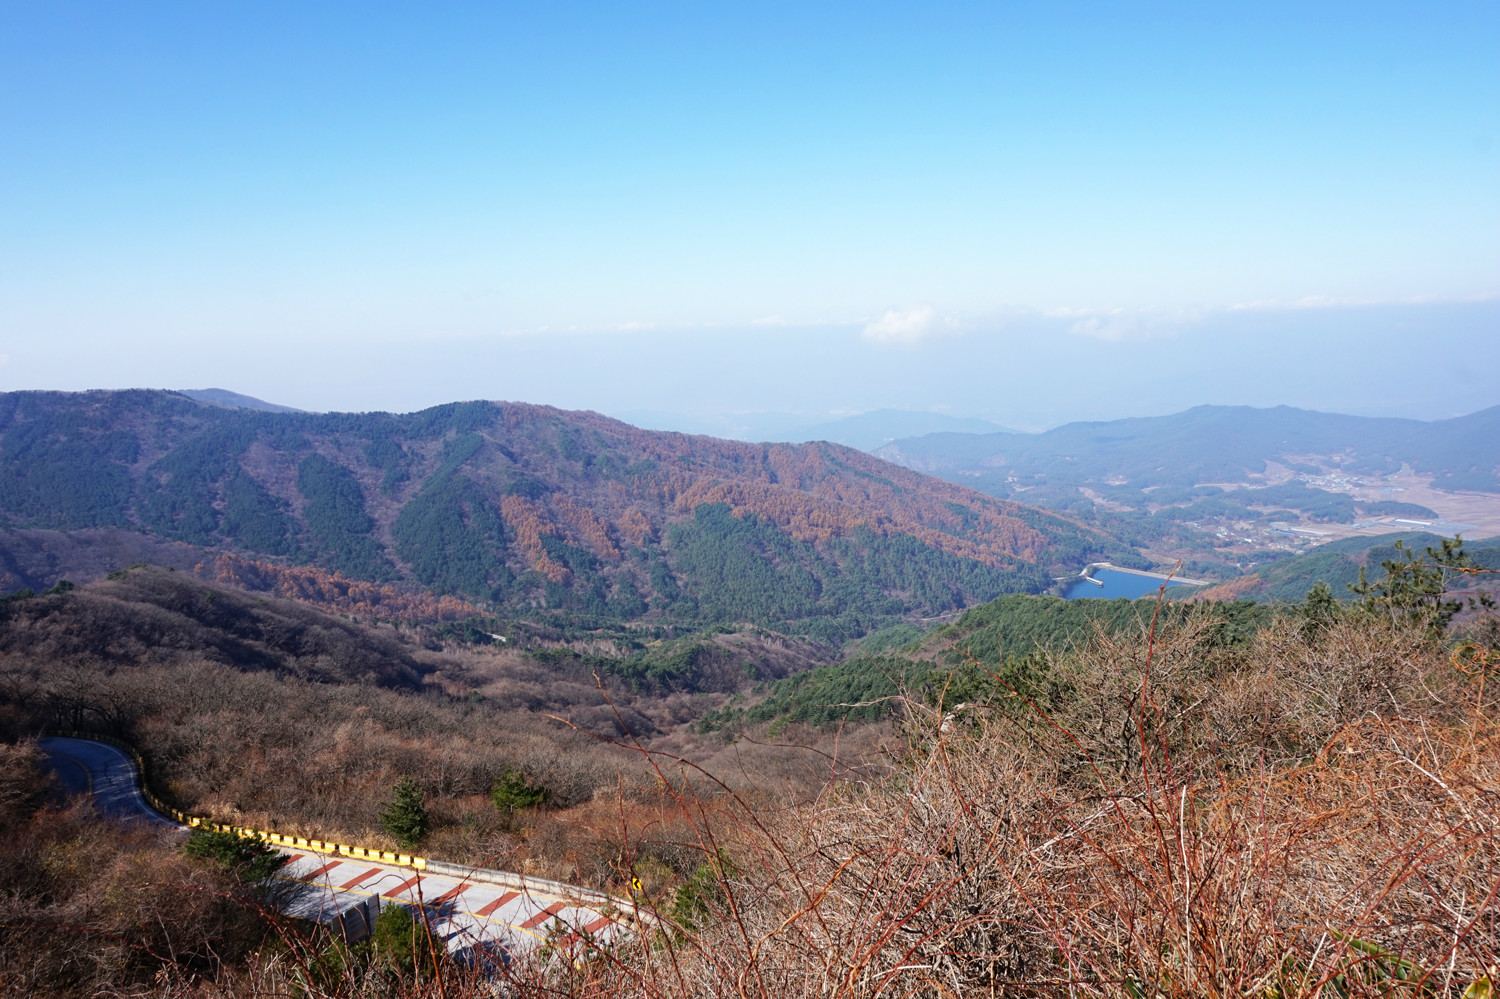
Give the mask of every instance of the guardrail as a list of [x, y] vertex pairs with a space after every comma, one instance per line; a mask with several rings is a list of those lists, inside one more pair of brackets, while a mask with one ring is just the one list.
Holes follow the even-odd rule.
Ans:
[[49, 730], [47, 734], [101, 742], [112, 746], [127, 754], [134, 761], [136, 786], [152, 809], [183, 826], [258, 838], [277, 846], [389, 863], [426, 871], [430, 862], [425, 858], [350, 844], [337, 843], [296, 836], [272, 830], [266, 830], [217, 822], [207, 817], [192, 815], [168, 804], [152, 791], [147, 780], [145, 760], [135, 747], [113, 736], [79, 731]]
[[446, 862], [355, 845], [329, 842], [277, 832], [216, 822], [207, 817], [192, 815], [165, 803], [151, 790], [147, 781], [145, 760], [135, 747], [113, 736], [79, 731], [48, 730], [46, 734], [106, 743], [126, 753], [135, 764], [135, 782], [144, 799], [152, 809], [184, 826], [261, 839], [269, 843], [286, 848], [388, 863], [469, 881], [496, 884], [526, 892], [535, 891], [600, 902], [646, 914], [636, 900], [553, 880]]
[[135, 766], [135, 784], [145, 801], [154, 811], [192, 829], [209, 829], [214, 832], [230, 832], [247, 837], [257, 837], [280, 846], [319, 853], [337, 853], [342, 856], [350, 856], [425, 870], [429, 862], [427, 856], [415, 856], [348, 843], [338, 843], [279, 832], [274, 829], [259, 829], [246, 825], [231, 825], [173, 807], [158, 797], [145, 779], [145, 758], [127, 741], [94, 732], [64, 732], [60, 730], [48, 730], [48, 735], [60, 735], [64, 738], [85, 739], [110, 745], [130, 757]]

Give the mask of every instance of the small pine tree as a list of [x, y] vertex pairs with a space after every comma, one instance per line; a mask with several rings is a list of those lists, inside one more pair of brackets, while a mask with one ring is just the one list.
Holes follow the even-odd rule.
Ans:
[[394, 838], [400, 847], [409, 849], [418, 845], [428, 829], [429, 820], [420, 788], [413, 778], [407, 776], [401, 778], [393, 788], [393, 799], [381, 813], [380, 819], [383, 829]]
[[231, 832], [221, 832], [199, 827], [192, 829], [182, 848], [184, 853], [196, 859], [215, 861], [236, 874], [247, 884], [262, 885], [268, 882], [274, 870], [284, 862], [285, 857], [274, 850], [258, 836], [244, 836]]
[[1312, 643], [1337, 620], [1340, 614], [1340, 607], [1327, 582], [1320, 580], [1309, 590], [1303, 603], [1297, 607], [1296, 611], [1302, 622], [1302, 632], [1304, 639]]
[[379, 960], [391, 967], [409, 972], [415, 971], [420, 950], [422, 924], [415, 919], [410, 911], [399, 905], [387, 905], [380, 910], [371, 934], [371, 944]]
[[547, 793], [545, 788], [531, 784], [523, 773], [508, 766], [493, 785], [491, 796], [497, 810], [506, 815], [513, 815], [516, 811], [538, 805], [545, 800]]
[[680, 926], [689, 929], [695, 929], [714, 913], [722, 910], [727, 898], [728, 879], [737, 873], [736, 869], [720, 849], [716, 855], [698, 866], [689, 878], [677, 887], [672, 906], [672, 914]]
[[1462, 537], [1456, 535], [1452, 538], [1442, 538], [1440, 550], [1427, 546], [1425, 560], [1420, 560], [1414, 549], [1399, 540], [1393, 544], [1399, 558], [1381, 562], [1386, 576], [1374, 582], [1367, 581], [1365, 569], [1361, 566], [1357, 582], [1349, 584], [1349, 589], [1360, 598], [1358, 606], [1367, 612], [1390, 617], [1392, 621], [1425, 627], [1434, 636], [1441, 637], [1454, 617], [1467, 606], [1493, 608], [1493, 598], [1486, 594], [1456, 596], [1447, 589], [1453, 576], [1479, 568], [1464, 550]]

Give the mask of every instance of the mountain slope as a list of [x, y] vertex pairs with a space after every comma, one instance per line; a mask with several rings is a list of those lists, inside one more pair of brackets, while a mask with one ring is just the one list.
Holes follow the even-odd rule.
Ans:
[[[1399, 532], [1375, 537], [1348, 537], [1324, 544], [1307, 553], [1272, 563], [1247, 576], [1206, 590], [1184, 591], [1178, 599], [1191, 599], [1200, 595], [1212, 599], [1231, 599], [1299, 603], [1317, 582], [1327, 583], [1336, 599], [1345, 600], [1354, 599], [1348, 587], [1357, 580], [1361, 567], [1374, 579], [1381, 577], [1383, 563], [1390, 560], [1403, 561], [1394, 544], [1399, 541], [1419, 555], [1429, 548], [1440, 550], [1443, 538], [1426, 532]], [[1479, 566], [1500, 568], [1500, 544], [1489, 540], [1465, 543], [1464, 550]], [[1455, 590], [1474, 584], [1474, 579], [1455, 578], [1451, 583]]]
[[295, 408], [268, 402], [260, 399], [220, 388], [209, 388], [196, 390], [177, 390], [180, 394], [200, 402], [223, 407], [272, 412], [301, 412]]
[[0, 602], [0, 663], [86, 663], [108, 670], [154, 663], [215, 662], [243, 672], [267, 671], [316, 683], [362, 684], [401, 690], [418, 690], [432, 668], [416, 660], [411, 649], [386, 632], [363, 628], [294, 601], [260, 599], [229, 587], [206, 583], [181, 572], [149, 569], [115, 573], [110, 579], [26, 599], [13, 598]]
[[458, 403], [407, 415], [269, 413], [202, 405], [170, 392], [125, 392], [0, 394], [0, 514], [10, 527], [61, 530], [114, 528], [196, 546], [316, 565], [367, 581], [409, 581], [515, 612], [562, 613], [611, 620], [664, 618], [699, 624], [746, 619], [841, 642], [896, 616], [933, 614], [1006, 593], [1044, 588], [1049, 572], [1103, 557], [1130, 561], [1131, 552], [1108, 535], [1042, 511], [980, 495], [834, 444], [765, 445], [644, 431], [602, 416], [513, 403]]

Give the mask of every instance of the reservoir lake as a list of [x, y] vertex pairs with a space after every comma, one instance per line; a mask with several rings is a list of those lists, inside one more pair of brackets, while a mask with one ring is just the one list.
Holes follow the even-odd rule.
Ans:
[[[1099, 583], [1080, 578], [1069, 584], [1062, 594], [1067, 599], [1093, 598], [1104, 599], [1135, 599], [1156, 594], [1162, 582], [1159, 578], [1107, 569], [1096, 569], [1092, 575]], [[1167, 586], [1188, 585], [1173, 580]]]

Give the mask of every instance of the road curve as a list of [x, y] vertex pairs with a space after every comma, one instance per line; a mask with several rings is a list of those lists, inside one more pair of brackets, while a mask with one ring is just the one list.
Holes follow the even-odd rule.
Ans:
[[184, 828], [150, 808], [140, 791], [134, 762], [126, 753], [114, 746], [92, 740], [58, 737], [44, 737], [37, 742], [47, 756], [52, 769], [69, 792], [91, 796], [99, 811], [115, 819], [140, 821], [169, 828]]
[[[629, 902], [609, 903], [596, 893], [548, 882], [545, 888], [526, 887], [524, 878], [499, 872], [475, 871], [468, 876], [420, 871], [410, 867], [309, 851], [278, 850], [288, 858], [276, 873], [275, 903], [286, 914], [330, 924], [352, 910], [397, 905], [419, 914], [451, 953], [473, 963], [500, 964], [548, 943], [567, 951], [609, 942], [634, 931]], [[73, 793], [91, 795], [101, 813], [121, 821], [138, 821], [174, 829], [186, 829], [152, 810], [140, 793], [134, 761], [116, 746], [79, 738], [47, 737], [38, 741], [59, 779]]]

